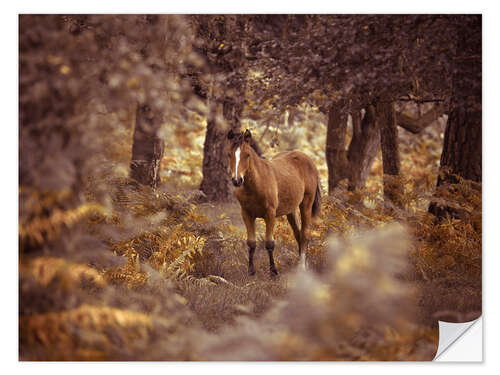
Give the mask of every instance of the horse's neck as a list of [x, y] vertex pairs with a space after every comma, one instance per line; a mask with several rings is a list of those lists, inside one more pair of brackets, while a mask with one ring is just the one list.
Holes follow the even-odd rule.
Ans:
[[261, 179], [262, 177], [259, 172], [262, 168], [266, 168], [264, 167], [265, 161], [259, 157], [257, 153], [252, 149], [251, 152], [251, 159], [250, 164], [245, 183], [247, 185], [246, 187], [252, 190], [261, 183]]

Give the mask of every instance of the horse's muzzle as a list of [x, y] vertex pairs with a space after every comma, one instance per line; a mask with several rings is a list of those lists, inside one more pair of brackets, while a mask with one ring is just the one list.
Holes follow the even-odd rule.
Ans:
[[243, 184], [244, 180], [243, 177], [238, 177], [240, 178], [232, 178], [232, 182], [235, 187], [239, 187]]

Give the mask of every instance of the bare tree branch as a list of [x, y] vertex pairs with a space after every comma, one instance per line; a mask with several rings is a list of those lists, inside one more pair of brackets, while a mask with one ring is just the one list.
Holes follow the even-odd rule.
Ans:
[[401, 112], [396, 112], [396, 120], [398, 125], [408, 131], [414, 134], [418, 134], [419, 133], [433, 122], [435, 121], [445, 113], [444, 105], [439, 105], [432, 108], [420, 117], [416, 119], [412, 117]]

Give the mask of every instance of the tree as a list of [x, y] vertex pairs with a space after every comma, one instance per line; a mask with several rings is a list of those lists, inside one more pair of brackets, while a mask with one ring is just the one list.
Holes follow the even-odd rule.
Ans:
[[[224, 201], [231, 200], [233, 196], [233, 191], [230, 181], [227, 153], [224, 147], [227, 132], [231, 129], [235, 132], [240, 132], [240, 120], [245, 101], [246, 61], [242, 55], [243, 46], [241, 40], [246, 27], [246, 21], [245, 16], [226, 15], [200, 15], [191, 17], [198, 38], [196, 51], [203, 57], [210, 76], [210, 83], [202, 89], [201, 85], [203, 70], [192, 69], [190, 74], [193, 78], [194, 90], [208, 101], [207, 129], [204, 144], [203, 167], [203, 178], [200, 187], [209, 201]], [[220, 112], [226, 124], [222, 123], [219, 116]]]
[[380, 142], [380, 134], [378, 129], [376, 116], [374, 106], [371, 105], [366, 108], [365, 114], [361, 120], [361, 114], [359, 110], [352, 113], [353, 131], [353, 136], [349, 148], [347, 157], [350, 164], [350, 173], [349, 177], [350, 181], [349, 189], [351, 190], [364, 187], [366, 180], [371, 168], [372, 163], [378, 151]]
[[365, 114], [362, 118], [360, 109], [350, 111], [351, 115], [353, 130], [353, 135], [347, 151], [345, 149], [345, 142], [347, 126], [347, 114], [344, 101], [340, 101], [331, 107], [328, 117], [325, 155], [329, 173], [328, 176], [328, 193], [333, 195], [333, 191], [340, 181], [347, 178], [349, 181], [349, 190], [353, 190], [364, 186], [369, 170], [378, 150], [380, 136], [376, 121], [375, 111], [373, 106], [368, 106]]
[[343, 109], [344, 103], [341, 101], [333, 105], [328, 114], [328, 123], [325, 155], [329, 172], [328, 179], [328, 189], [330, 195], [339, 182], [339, 181], [348, 176], [350, 170], [345, 149], [345, 142], [347, 123], [347, 114]]
[[[453, 73], [453, 94], [451, 98], [450, 112], [445, 133], [440, 165], [441, 172], [437, 180], [437, 196], [443, 195], [440, 190], [448, 190], [452, 184], [459, 183], [460, 178], [480, 183], [482, 179], [482, 74], [482, 33], [482, 18], [480, 14], [471, 16], [456, 16], [454, 24], [456, 28], [456, 54], [454, 58], [455, 65]], [[447, 213], [456, 214], [452, 207], [434, 202], [429, 206], [429, 211], [439, 217]]]
[[398, 203], [398, 198], [400, 195], [402, 187], [396, 177], [399, 176], [400, 170], [400, 160], [397, 137], [396, 115], [394, 109], [394, 103], [391, 101], [387, 102], [383, 101], [378, 101], [376, 108], [379, 123], [383, 165], [384, 191], [384, 196], [388, 198], [393, 202]]
[[142, 184], [157, 188], [160, 181], [160, 164], [164, 153], [165, 143], [157, 134], [159, 127], [159, 116], [152, 113], [151, 108], [146, 104], [141, 105], [137, 105], [135, 120], [135, 125], [133, 139], [132, 156], [130, 166], [130, 177]]

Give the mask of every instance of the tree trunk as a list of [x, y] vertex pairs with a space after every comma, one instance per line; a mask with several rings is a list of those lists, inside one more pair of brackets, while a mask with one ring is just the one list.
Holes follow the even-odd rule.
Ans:
[[138, 105], [136, 112], [135, 126], [133, 138], [132, 158], [130, 165], [130, 177], [136, 180], [143, 185], [148, 185], [155, 189], [158, 185], [160, 181], [160, 166], [164, 151], [164, 141], [157, 136], [157, 131], [159, 127], [159, 119], [147, 105]]
[[349, 190], [364, 187], [365, 183], [378, 149], [380, 138], [373, 106], [369, 106], [363, 119], [361, 121], [361, 112], [355, 111], [351, 114], [353, 126], [353, 136], [349, 145], [348, 151], [345, 150], [345, 142], [347, 126], [347, 112], [344, 107], [345, 101], [340, 101], [329, 110], [326, 149], [326, 158], [328, 169], [328, 188], [329, 194], [332, 194], [334, 189], [340, 181], [346, 178], [349, 180]]
[[204, 146], [203, 171], [203, 179], [200, 188], [204, 193], [209, 201], [227, 201], [232, 194], [230, 183], [230, 175], [228, 169], [228, 162], [225, 149], [221, 147], [221, 143], [226, 137], [226, 131], [222, 130], [220, 126], [217, 126], [215, 119], [207, 120], [207, 128]]
[[351, 114], [353, 125], [353, 137], [350, 144], [347, 156], [349, 163], [350, 178], [349, 190], [353, 190], [356, 188], [362, 188], [364, 187], [374, 159], [378, 151], [380, 140], [380, 135], [376, 120], [374, 107], [370, 105], [367, 107], [365, 115], [361, 121], [361, 111], [357, 111]]
[[381, 101], [376, 104], [377, 118], [380, 129], [380, 136], [382, 153], [383, 167], [384, 196], [397, 204], [400, 204], [399, 198], [403, 188], [397, 178], [400, 173], [400, 161], [397, 137], [397, 132], [396, 115], [394, 109], [394, 103], [389, 101]]
[[344, 108], [345, 106], [345, 101], [339, 101], [332, 106], [329, 111], [327, 127], [326, 148], [325, 153], [328, 170], [328, 191], [329, 195], [333, 194], [333, 190], [341, 180], [348, 177], [348, 162], [345, 147], [345, 143], [347, 124], [347, 113]]
[[470, 107], [464, 107], [460, 106], [453, 109], [447, 123], [442, 154], [440, 164], [443, 171], [447, 170], [442, 177], [438, 178], [438, 186], [446, 181], [457, 183], [457, 179], [450, 174], [454, 174], [466, 179], [478, 182], [482, 182], [482, 168], [481, 164], [482, 158], [482, 117], [481, 110], [477, 110]]
[[223, 114], [230, 127], [225, 127], [216, 122], [215, 107], [207, 123], [207, 129], [205, 137], [203, 164], [203, 177], [200, 188], [210, 201], [231, 201], [233, 198], [233, 188], [231, 184], [231, 177], [229, 171], [229, 162], [225, 145], [227, 132], [231, 128], [235, 132], [239, 132], [241, 127], [240, 124], [240, 117], [242, 109], [235, 104], [228, 101], [223, 102]]
[[[247, 63], [240, 49], [234, 48], [227, 39], [227, 35], [244, 35], [246, 24], [245, 18], [239, 20], [235, 15], [225, 15], [221, 16], [202, 16], [198, 32], [200, 37], [206, 41], [207, 47], [203, 53], [208, 63], [208, 69], [214, 78], [217, 75], [225, 77], [223, 81], [218, 80], [219, 90], [214, 90], [215, 78], [207, 96], [209, 103], [210, 113], [207, 123], [207, 130], [205, 138], [203, 164], [203, 178], [200, 187], [209, 201], [230, 201], [234, 198], [233, 188], [230, 182], [228, 159], [226, 151], [226, 135], [230, 128], [235, 132], [240, 132], [240, 119], [245, 100]], [[215, 112], [219, 104], [222, 103], [223, 116], [229, 126], [225, 127], [216, 120]], [[217, 28], [211, 28], [210, 19], [217, 24]], [[216, 35], [207, 35], [206, 30], [212, 30]], [[215, 40], [217, 45], [208, 48]], [[215, 60], [208, 56], [216, 54]], [[214, 92], [224, 93], [218, 96]]]
[[[457, 35], [458, 39], [457, 48], [456, 65], [452, 79], [453, 91], [450, 112], [446, 128], [440, 164], [440, 174], [437, 180], [437, 189], [442, 185], [455, 184], [459, 182], [458, 177], [480, 183], [482, 179], [482, 91], [481, 30], [482, 19], [480, 15], [468, 17], [464, 25], [457, 26]], [[453, 214], [453, 210], [449, 207], [443, 207], [434, 202], [429, 206], [429, 212], [439, 217], [443, 216], [447, 213]]]

